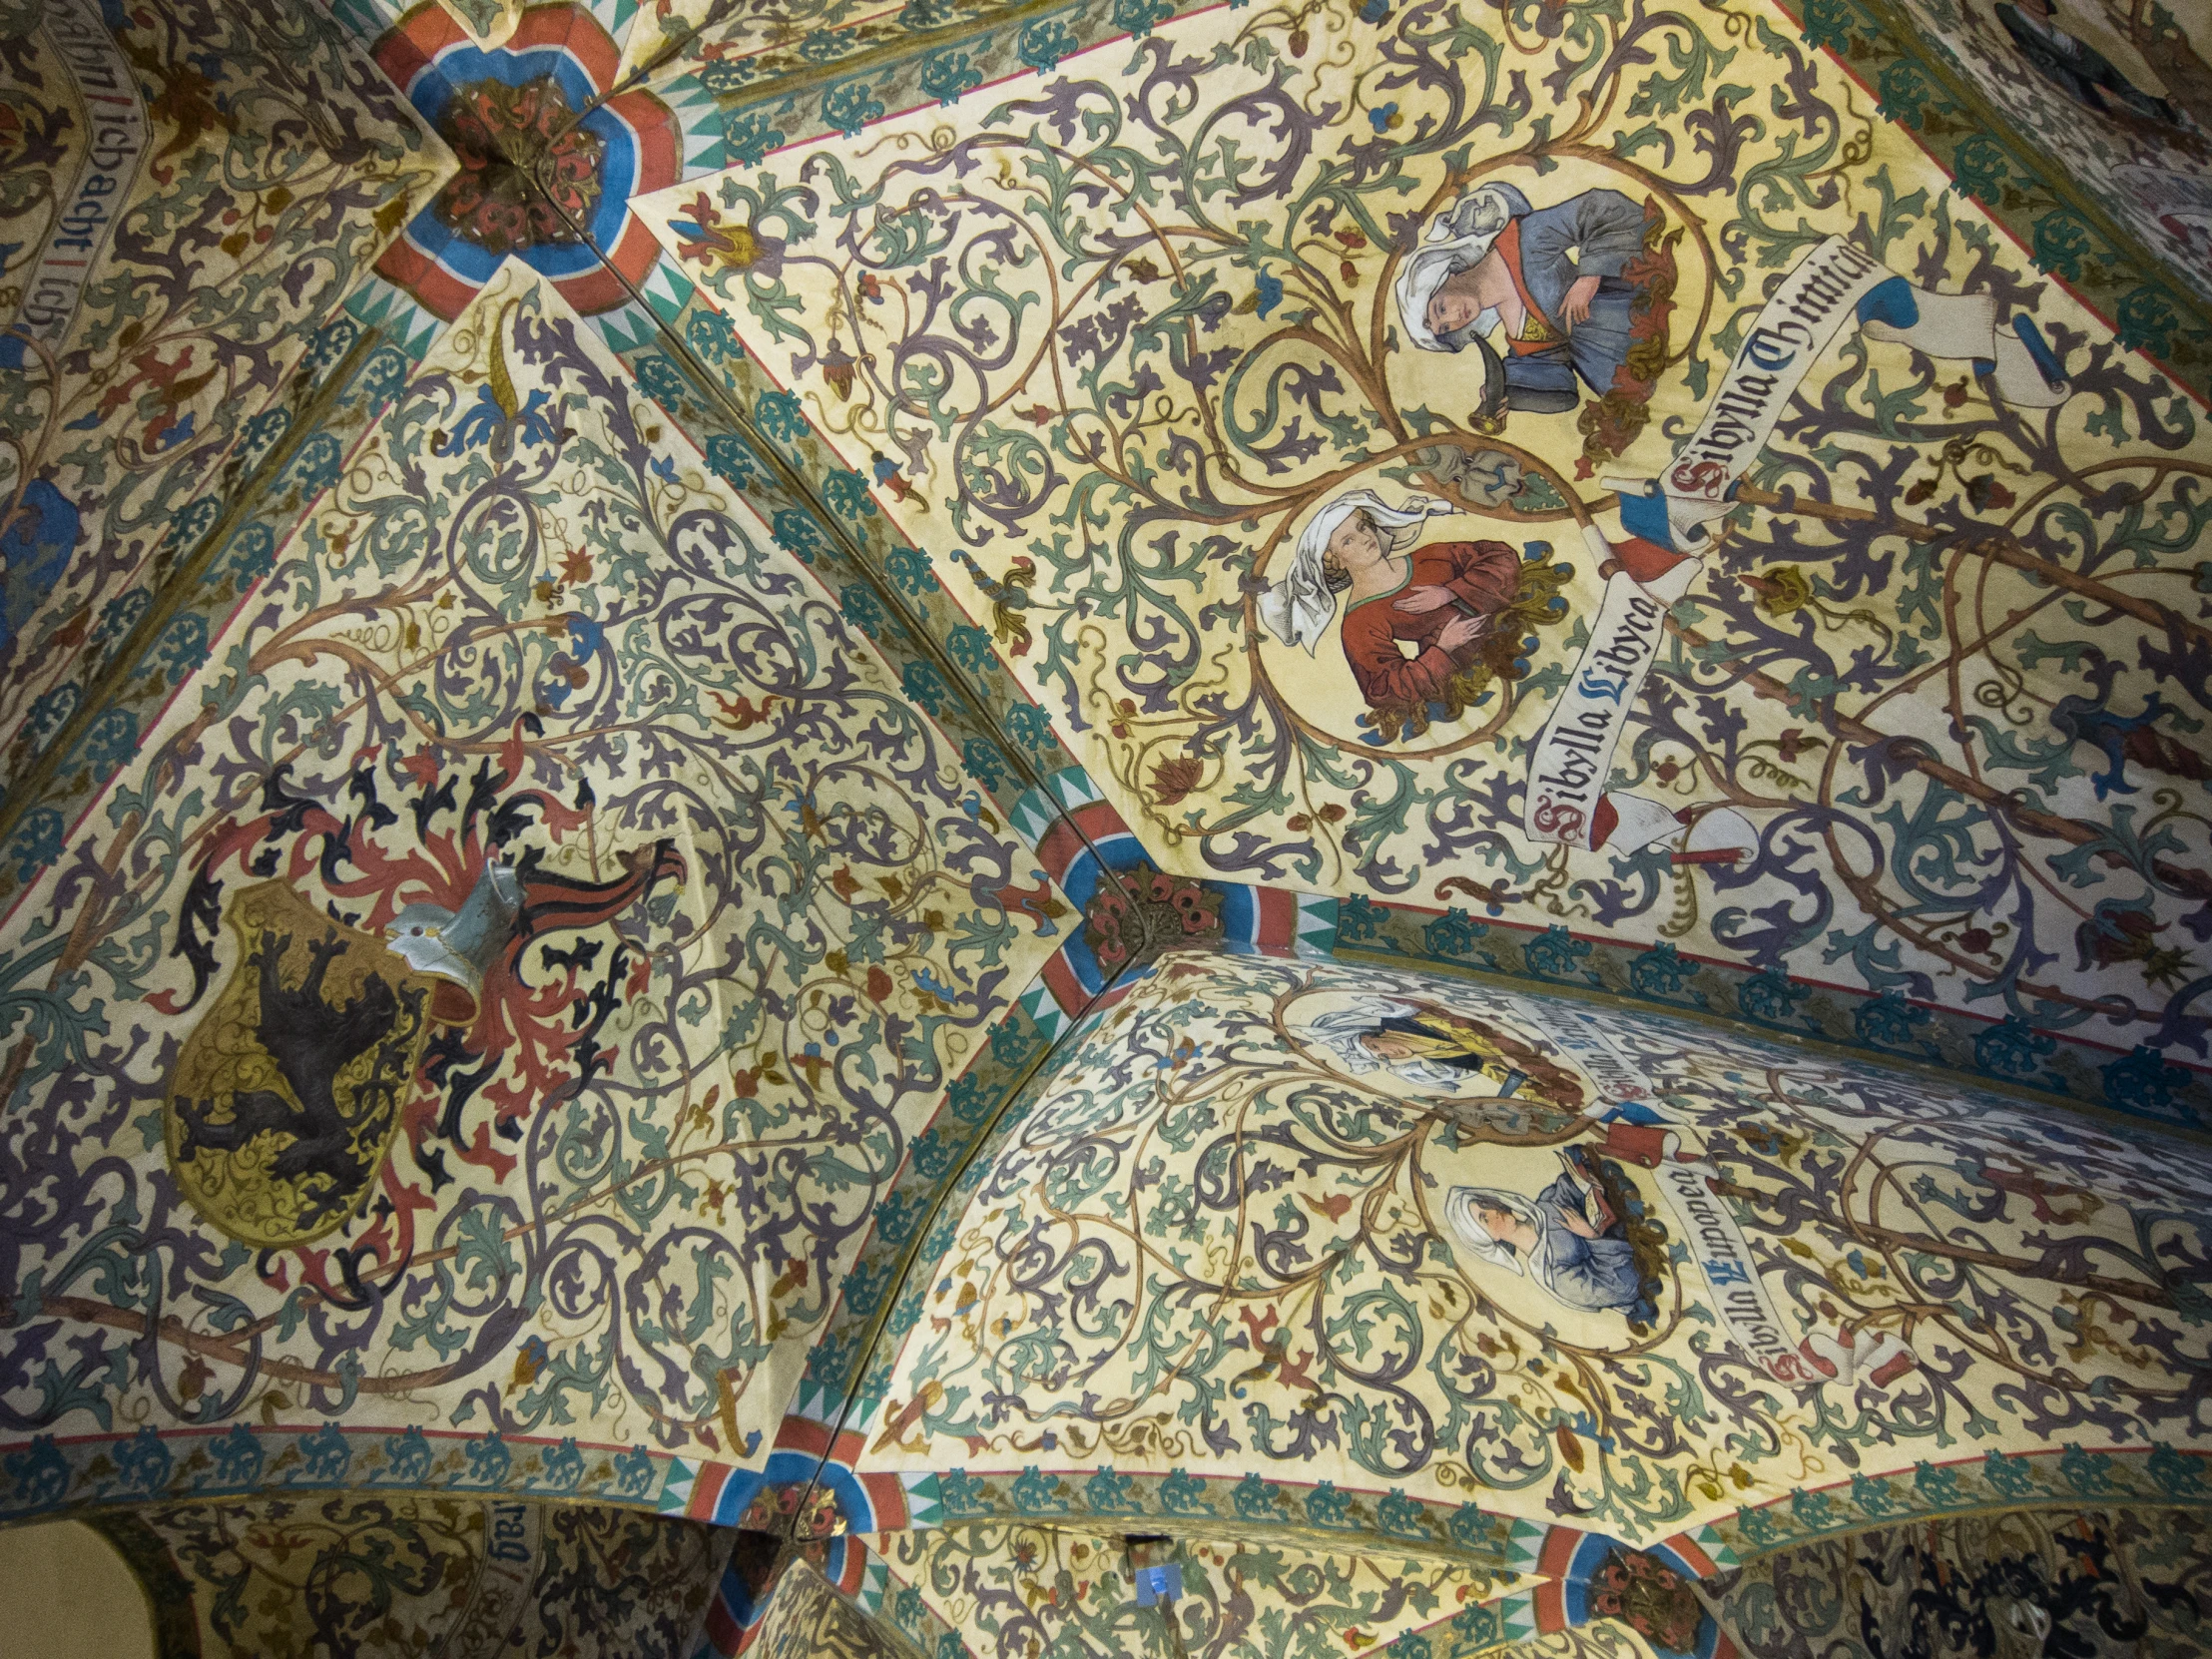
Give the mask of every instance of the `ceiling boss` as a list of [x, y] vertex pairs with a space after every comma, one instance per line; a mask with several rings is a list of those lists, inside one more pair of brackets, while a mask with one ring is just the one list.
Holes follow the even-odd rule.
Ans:
[[441, 319], [453, 320], [511, 254], [548, 278], [578, 312], [588, 315], [622, 305], [645, 281], [661, 253], [651, 233], [629, 213], [632, 199], [677, 182], [685, 158], [682, 126], [662, 98], [619, 77], [621, 50], [589, 8], [568, 4], [531, 6], [502, 46], [488, 50], [476, 44], [451, 13], [433, 2], [409, 11], [374, 47], [377, 63], [453, 150], [459, 169], [430, 204], [409, 222], [378, 263], [377, 272]]

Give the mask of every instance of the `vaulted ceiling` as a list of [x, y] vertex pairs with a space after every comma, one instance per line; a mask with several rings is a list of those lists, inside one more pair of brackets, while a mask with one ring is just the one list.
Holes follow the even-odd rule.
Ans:
[[1169, 1653], [1774, 1652], [1915, 1618], [1900, 1584], [1929, 1574], [1966, 1620], [2101, 1618], [2091, 1580], [2122, 1570], [2141, 1653], [2191, 1650], [2197, 1550], [2212, 806], [2210, 36], [2160, 6], [1862, 0], [1666, 9], [1591, 0], [798, 4], [34, 0], [0, 8], [0, 1520], [87, 1515], [168, 1605], [164, 1652], [381, 1651]]

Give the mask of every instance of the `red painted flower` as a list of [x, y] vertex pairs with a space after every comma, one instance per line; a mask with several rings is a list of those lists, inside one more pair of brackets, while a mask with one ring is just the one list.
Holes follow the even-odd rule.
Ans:
[[1155, 767], [1153, 781], [1155, 799], [1160, 807], [1171, 807], [1184, 799], [1202, 782], [1203, 766], [1199, 760], [1188, 757], [1176, 757], [1158, 763]]

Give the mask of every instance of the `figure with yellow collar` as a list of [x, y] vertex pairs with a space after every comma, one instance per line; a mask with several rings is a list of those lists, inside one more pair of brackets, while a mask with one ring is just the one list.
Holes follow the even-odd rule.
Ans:
[[1489, 1094], [1523, 1097], [1570, 1112], [1581, 1109], [1586, 1098], [1582, 1082], [1572, 1071], [1534, 1045], [1498, 1027], [1425, 1000], [1365, 997], [1349, 1007], [1320, 1016], [1296, 1032], [1304, 1040], [1330, 1052], [1357, 1077], [1384, 1068], [1412, 1083], [1445, 1093], [1472, 1084]]
[[[1509, 409], [1537, 413], [1573, 410], [1587, 387], [1603, 406], [1580, 423], [1610, 453], [1618, 453], [1638, 427], [1667, 354], [1667, 314], [1675, 278], [1671, 239], [1656, 203], [1639, 204], [1617, 191], [1595, 188], [1539, 210], [1512, 184], [1492, 182], [1476, 186], [1431, 220], [1421, 241], [1400, 267], [1393, 288], [1400, 324], [1414, 347], [1432, 351], [1476, 350], [1485, 368], [1478, 418], [1496, 418]], [[1490, 342], [1494, 333], [1504, 342], [1502, 355]]]

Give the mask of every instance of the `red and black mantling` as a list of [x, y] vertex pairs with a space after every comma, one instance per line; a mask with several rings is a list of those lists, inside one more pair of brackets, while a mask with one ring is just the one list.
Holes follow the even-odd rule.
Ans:
[[[594, 832], [595, 797], [582, 780], [569, 804], [541, 790], [508, 788], [522, 763], [519, 741], [467, 772], [445, 770], [427, 751], [382, 761], [373, 746], [330, 801], [292, 790], [288, 765], [264, 778], [259, 813], [226, 821], [211, 830], [183, 906], [171, 954], [191, 964], [190, 995], [165, 991], [149, 1000], [164, 1014], [182, 1014], [200, 1003], [217, 974], [226, 887], [243, 879], [283, 879], [341, 924], [379, 936], [405, 904], [429, 903], [457, 914], [495, 857], [509, 857], [521, 892], [510, 935], [483, 963], [483, 982], [470, 1013], [434, 1032], [401, 1122], [427, 1188], [385, 1166], [371, 1226], [337, 1254], [345, 1285], [358, 1289], [362, 1262], [403, 1263], [411, 1253], [413, 1212], [431, 1208], [431, 1193], [450, 1180], [446, 1149], [504, 1181], [517, 1160], [498, 1143], [520, 1143], [530, 1114], [570, 1098], [606, 1069], [616, 1050], [600, 1038], [610, 1016], [647, 983], [651, 963], [638, 938], [589, 936], [614, 926], [665, 878], [682, 878], [685, 860], [666, 838], [606, 859], [611, 875], [586, 881], [547, 871], [543, 841], [517, 845], [533, 830], [556, 844]], [[332, 1293], [319, 1249], [302, 1250], [303, 1277]], [[480, 1097], [492, 1110], [482, 1116], [470, 1110]], [[540, 946], [534, 967], [525, 960], [531, 944]]]

